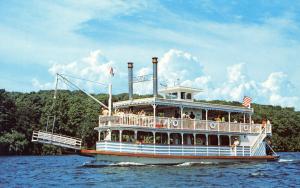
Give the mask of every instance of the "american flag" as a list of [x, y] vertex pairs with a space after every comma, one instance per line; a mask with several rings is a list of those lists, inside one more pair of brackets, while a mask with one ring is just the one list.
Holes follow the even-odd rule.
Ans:
[[110, 67], [109, 72], [110, 75], [113, 76], [114, 76], [114, 71], [112, 67]]
[[250, 105], [252, 101], [252, 98], [247, 96], [244, 96], [243, 102], [243, 106], [251, 108], [250, 107]]

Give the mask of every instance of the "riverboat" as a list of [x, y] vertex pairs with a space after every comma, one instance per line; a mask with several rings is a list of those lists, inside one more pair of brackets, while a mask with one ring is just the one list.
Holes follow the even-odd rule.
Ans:
[[112, 104], [110, 96], [108, 110], [104, 110], [104, 114], [99, 116], [99, 123], [95, 130], [98, 131], [98, 139], [95, 150], [80, 150], [81, 155], [95, 156], [97, 161], [129, 162], [148, 164], [178, 164], [188, 162], [224, 162], [247, 161], [271, 161], [278, 160], [279, 156], [274, 152], [266, 140], [272, 136], [272, 124], [268, 121], [259, 124], [253, 122], [252, 117], [254, 110], [249, 107], [218, 104], [197, 101], [194, 96], [203, 90], [177, 85], [164, 88], [158, 92], [158, 76], [157, 72], [158, 58], [152, 57], [153, 73], [151, 80], [153, 80], [153, 96], [148, 98], [135, 99], [133, 96], [133, 63], [128, 62], [128, 77], [129, 99], [124, 101], [115, 102]]

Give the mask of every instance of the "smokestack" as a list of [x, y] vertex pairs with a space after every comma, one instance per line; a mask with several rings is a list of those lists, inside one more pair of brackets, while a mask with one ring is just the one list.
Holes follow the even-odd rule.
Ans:
[[129, 97], [129, 99], [132, 100], [133, 98], [133, 64], [132, 62], [128, 62], [128, 85], [129, 93], [128, 91]]
[[158, 89], [157, 85], [158, 87], [157, 72], [157, 67], [158, 59], [157, 57], [153, 57], [152, 59], [153, 67], [153, 96], [156, 97], [158, 96]]

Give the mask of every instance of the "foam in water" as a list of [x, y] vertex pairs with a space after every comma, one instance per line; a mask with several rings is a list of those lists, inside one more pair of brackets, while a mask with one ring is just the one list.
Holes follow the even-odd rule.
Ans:
[[203, 164], [201, 165], [205, 164], [203, 165], [217, 164], [213, 162], [185, 162], [177, 165], [175, 166], [189, 166], [198, 165]]
[[120, 163], [109, 164], [112, 166], [143, 166], [146, 165], [142, 163], [128, 162], [118, 162]]
[[279, 159], [279, 162], [291, 162], [295, 160], [289, 159]]

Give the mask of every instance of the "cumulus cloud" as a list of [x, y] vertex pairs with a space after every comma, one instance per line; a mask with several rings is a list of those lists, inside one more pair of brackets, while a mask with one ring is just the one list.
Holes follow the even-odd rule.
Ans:
[[[89, 91], [90, 92], [99, 91], [100, 86], [96, 84], [92, 82], [87, 82], [76, 78], [80, 78], [100, 83], [106, 85], [112, 80], [110, 73], [110, 67], [113, 67], [115, 75], [119, 78], [118, 69], [113, 61], [107, 59], [105, 55], [103, 54], [101, 50], [96, 50], [91, 52], [88, 56], [76, 61], [64, 64], [54, 63], [48, 70], [51, 75], [54, 76], [58, 73], [65, 75], [67, 78], [80, 87]], [[36, 79], [32, 79], [32, 85], [37, 89], [53, 89], [53, 83], [46, 83], [42, 84]], [[63, 83], [58, 86], [61, 88], [67, 88]], [[102, 92], [107, 91], [102, 89]], [[68, 88], [71, 89], [73, 88]]]
[[[205, 67], [201, 63], [198, 58], [189, 53], [175, 49], [171, 49], [163, 55], [158, 64], [158, 72], [159, 80], [166, 80], [169, 86], [170, 86], [179, 81], [177, 84], [203, 89], [204, 91], [196, 96], [199, 99], [213, 100], [218, 99], [234, 101], [242, 101], [244, 96], [248, 96], [252, 97], [254, 102], [259, 103], [286, 106], [294, 106], [298, 108], [299, 97], [293, 92], [293, 85], [289, 80], [288, 76], [282, 72], [273, 72], [264, 81], [258, 81], [248, 75], [247, 71], [247, 67], [245, 63], [239, 63], [231, 65], [226, 68], [227, 71], [223, 79], [218, 82], [213, 82], [210, 75], [208, 75], [203, 71]], [[135, 87], [135, 92], [143, 94], [152, 92], [152, 83], [139, 83], [138, 87]], [[152, 72], [151, 68], [146, 68], [144, 67], [138, 71], [138, 75], [151, 74]]]
[[[223, 79], [218, 82], [213, 81], [210, 75], [205, 73], [203, 63], [196, 57], [189, 53], [175, 49], [170, 49], [159, 59], [158, 68], [158, 74], [159, 82], [163, 82], [170, 86], [177, 84], [205, 90], [196, 96], [199, 99], [211, 100], [216, 99], [220, 99], [234, 101], [241, 101], [245, 95], [252, 97], [254, 102], [259, 103], [286, 106], [293, 106], [298, 108], [299, 98], [294, 91], [294, 87], [285, 73], [281, 72], [274, 72], [268, 75], [266, 79], [262, 81], [255, 80], [255, 78], [251, 77], [247, 74], [247, 67], [245, 63], [239, 63], [226, 67], [227, 72], [223, 75]], [[96, 50], [91, 52], [88, 56], [79, 60], [65, 64], [54, 63], [49, 69], [49, 73], [54, 76], [56, 73], [60, 73], [74, 76], [107, 84], [112, 81], [115, 93], [121, 91], [127, 91], [127, 69], [122, 69], [115, 63], [104, 55], [101, 50]], [[143, 94], [147, 94], [152, 93], [152, 80], [134, 84], [134, 93]], [[40, 83], [37, 79], [33, 79], [32, 84], [37, 89], [53, 89], [53, 82], [45, 83]], [[143, 67], [137, 70], [134, 69], [134, 77], [152, 74], [152, 66], [150, 67]], [[75, 80], [75, 83], [81, 86], [91, 92], [97, 91], [98, 86]], [[111, 80], [109, 70], [111, 66], [114, 67], [115, 77]], [[100, 92], [107, 92], [105, 89]], [[160, 89], [163, 86], [159, 85]]]

